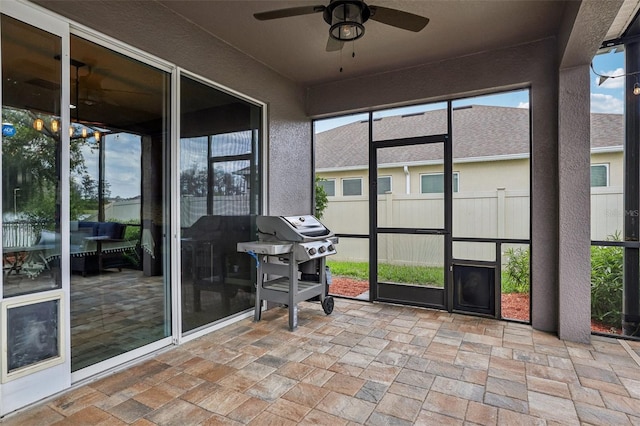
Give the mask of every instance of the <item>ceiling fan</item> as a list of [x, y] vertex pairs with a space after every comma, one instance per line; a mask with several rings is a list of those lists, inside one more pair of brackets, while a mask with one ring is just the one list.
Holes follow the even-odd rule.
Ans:
[[360, 39], [364, 34], [365, 30], [364, 23], [370, 19], [398, 28], [414, 32], [420, 32], [430, 20], [426, 17], [395, 9], [380, 6], [368, 5], [363, 0], [331, 0], [327, 6], [319, 5], [295, 7], [255, 13], [254, 17], [259, 20], [269, 20], [318, 13], [322, 13], [324, 21], [330, 25], [329, 38], [327, 45], [327, 51], [341, 50], [345, 42]]

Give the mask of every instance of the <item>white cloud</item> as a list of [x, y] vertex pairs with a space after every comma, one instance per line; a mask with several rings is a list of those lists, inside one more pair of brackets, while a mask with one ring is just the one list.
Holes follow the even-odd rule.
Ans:
[[591, 112], [600, 113], [623, 113], [624, 108], [624, 104], [622, 99], [615, 97], [611, 95], [596, 93], [591, 93]]
[[517, 107], [517, 108], [521, 108], [528, 109], [529, 107], [529, 102], [519, 102], [518, 106]]
[[[625, 80], [622, 76], [617, 78], [610, 78], [605, 81], [598, 87], [604, 89], [620, 89], [624, 88], [624, 84]], [[602, 71], [598, 73], [605, 76], [612, 76], [612, 77], [625, 75], [623, 68], [616, 68], [616, 70]], [[600, 77], [596, 76], [594, 80], [595, 87], [599, 85], [598, 84]]]

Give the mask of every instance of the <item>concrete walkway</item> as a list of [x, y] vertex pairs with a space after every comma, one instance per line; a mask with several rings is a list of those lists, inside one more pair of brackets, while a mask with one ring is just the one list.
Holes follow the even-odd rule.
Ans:
[[258, 324], [248, 319], [158, 355], [131, 368], [86, 385], [3, 420], [5, 425], [241, 425], [340, 425], [479, 424], [486, 425], [567, 424], [640, 425], [640, 343], [593, 336], [590, 346], [565, 342], [552, 335], [532, 330], [529, 326], [417, 308], [336, 299], [334, 314], [326, 316], [317, 302], [299, 304], [299, 328], [294, 332], [287, 331], [287, 310], [280, 308], [266, 312]]

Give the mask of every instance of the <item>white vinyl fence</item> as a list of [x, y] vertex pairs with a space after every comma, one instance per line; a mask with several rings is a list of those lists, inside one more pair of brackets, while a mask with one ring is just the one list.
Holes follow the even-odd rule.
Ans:
[[[453, 199], [453, 237], [524, 239], [530, 239], [530, 199], [528, 191], [511, 191], [499, 189], [495, 191], [464, 193], [455, 193]], [[378, 227], [444, 228], [444, 200], [442, 195], [424, 194], [387, 194], [378, 196]], [[438, 235], [412, 235], [380, 234], [378, 241], [379, 262], [412, 265], [443, 266], [443, 237]], [[359, 234], [368, 235], [369, 218], [367, 197], [330, 197], [322, 221], [332, 232], [340, 234]], [[593, 240], [605, 240], [609, 236], [621, 231], [623, 222], [622, 188], [595, 188], [591, 196], [591, 232]], [[495, 245], [491, 243], [454, 242], [453, 258], [461, 259], [495, 261]], [[369, 262], [368, 241], [344, 238], [339, 243], [337, 254], [331, 260]], [[502, 248], [503, 254], [509, 247], [522, 248], [527, 246], [504, 244]]]

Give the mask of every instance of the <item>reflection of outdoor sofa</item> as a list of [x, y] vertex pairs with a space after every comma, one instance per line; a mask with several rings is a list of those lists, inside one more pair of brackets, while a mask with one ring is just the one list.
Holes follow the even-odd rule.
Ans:
[[126, 225], [115, 222], [95, 222], [81, 221], [71, 223], [71, 272], [79, 272], [84, 276], [88, 273], [95, 273], [102, 269], [115, 268], [121, 269], [130, 264], [128, 258], [134, 253], [137, 241], [128, 241], [124, 239], [125, 235]]

